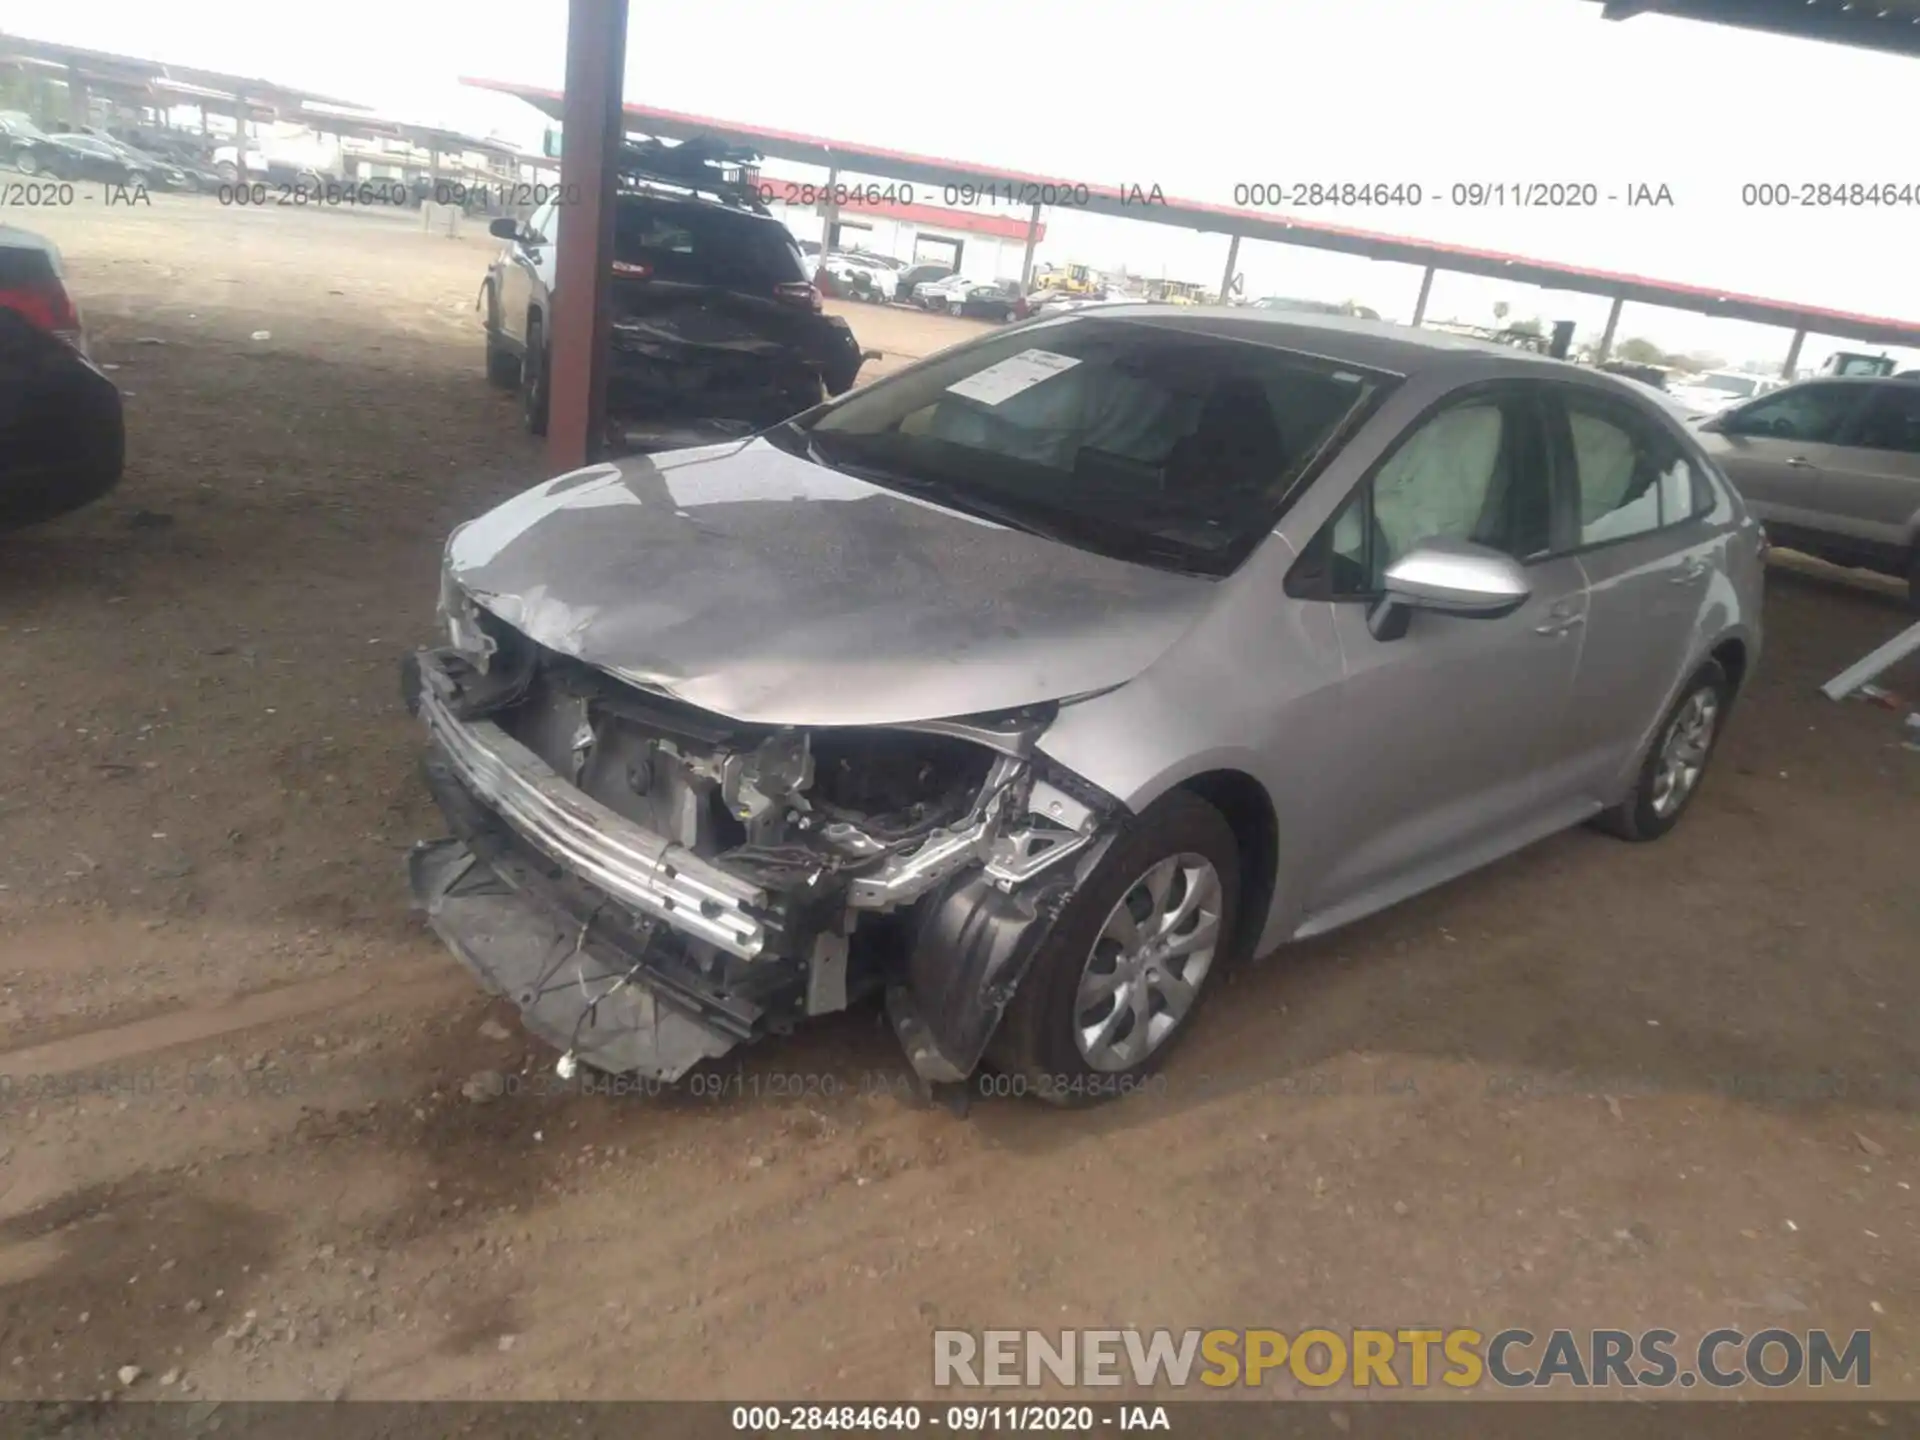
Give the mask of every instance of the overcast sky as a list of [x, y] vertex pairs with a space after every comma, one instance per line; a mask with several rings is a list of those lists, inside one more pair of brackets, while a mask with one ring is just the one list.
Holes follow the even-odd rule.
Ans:
[[[1742, 185], [1760, 182], [1920, 182], [1915, 126], [1920, 62], [1656, 17], [1607, 23], [1593, 0], [1189, 0], [1175, 9], [1136, 1], [972, 0], [963, 7], [857, 0], [786, 6], [767, 0], [704, 0], [698, 5], [633, 4], [625, 80], [629, 101], [1097, 183], [1159, 185], [1169, 194], [1230, 205], [1235, 184], [1262, 181], [1419, 182], [1428, 192], [1422, 207], [1322, 213], [1333, 222], [1882, 316], [1920, 319], [1920, 202], [1905, 208], [1754, 209], [1742, 205]], [[0, 0], [0, 30], [256, 76], [460, 128], [504, 131], [536, 145], [543, 119], [523, 103], [458, 86], [462, 74], [559, 87], [564, 68], [565, 0], [467, 0], [456, 6], [337, 0], [323, 7], [153, 0]], [[1219, 283], [1227, 240], [1054, 210], [1042, 256]], [[1240, 252], [1249, 293], [1351, 298], [1405, 319], [1419, 287], [1415, 269], [1250, 242]], [[1603, 192], [1666, 184], [1676, 200], [1669, 209], [1464, 209], [1435, 199], [1458, 181], [1595, 181]], [[1517, 317], [1572, 318], [1597, 330], [1606, 302], [1443, 274], [1427, 313], [1486, 322], [1497, 299]], [[1620, 333], [1741, 358], [1784, 355], [1784, 332], [1629, 306]], [[1834, 347], [1808, 343], [1806, 363]]]

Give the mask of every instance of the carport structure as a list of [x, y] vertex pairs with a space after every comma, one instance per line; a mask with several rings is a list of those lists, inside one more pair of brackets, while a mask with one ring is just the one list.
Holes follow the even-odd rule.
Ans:
[[[235, 121], [237, 135], [249, 121], [277, 119], [291, 113], [313, 120], [302, 108], [310, 104], [328, 107], [341, 116], [366, 110], [352, 102], [258, 78], [128, 56], [0, 33], [0, 66], [12, 64], [50, 74], [66, 87], [69, 124], [85, 125], [91, 96], [97, 93], [131, 104], [159, 108], [190, 104], [227, 114]], [[244, 169], [246, 148], [240, 145], [237, 161]]]
[[[75, 127], [86, 123], [90, 100], [98, 94], [125, 105], [158, 109], [189, 105], [230, 116], [239, 132], [242, 121], [292, 121], [341, 139], [403, 142], [427, 153], [430, 176], [441, 178], [443, 155], [478, 153], [505, 167], [551, 165], [546, 157], [526, 154], [505, 143], [383, 115], [360, 104], [258, 78], [19, 37], [0, 33], [0, 67], [11, 65], [49, 75], [66, 87], [66, 120]], [[237, 168], [246, 168], [245, 147], [238, 147]]]
[[[1071, 189], [1074, 208], [1115, 218], [1176, 226], [1228, 236], [1223, 299], [1235, 272], [1241, 239], [1258, 239], [1419, 266], [1423, 272], [1412, 322], [1421, 324], [1434, 275], [1443, 270], [1607, 297], [1613, 303], [1600, 345], [1602, 356], [1612, 343], [1623, 305], [1630, 301], [1790, 329], [1794, 334], [1784, 369], [1791, 375], [1808, 333], [1878, 345], [1920, 346], [1920, 322], [1881, 318], [1479, 249], [1441, 244], [1251, 210], [1039, 175], [999, 166], [925, 156], [622, 102], [628, 0], [570, 0], [566, 89], [560, 92], [510, 82], [469, 78], [464, 83], [524, 99], [563, 124], [562, 185], [580, 216], [558, 248], [550, 366], [549, 449], [556, 466], [572, 468], [596, 456], [602, 446], [617, 155], [628, 129], [671, 141], [706, 135], [775, 158], [825, 167], [831, 187], [843, 173], [930, 185], [1048, 193]], [[1745, 23], [1784, 29], [1783, 12], [1792, 6], [1839, 9], [1843, 0], [1610, 0], [1608, 14], [1655, 10], [1750, 14]], [[1029, 275], [1042, 205], [1031, 205], [1026, 266]], [[837, 213], [827, 205], [822, 236], [830, 236]], [[1897, 0], [1904, 12], [1920, 16], [1920, 0]], [[1884, 11], [1896, 0], [1880, 0], [1866, 9]]]

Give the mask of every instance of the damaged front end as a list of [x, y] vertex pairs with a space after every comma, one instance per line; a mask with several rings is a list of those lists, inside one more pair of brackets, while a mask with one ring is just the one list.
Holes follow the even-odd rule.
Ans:
[[417, 846], [409, 862], [416, 901], [435, 930], [490, 990], [513, 999], [529, 1027], [575, 1063], [668, 1081], [732, 1048], [880, 992], [916, 1072], [930, 1083], [963, 1080], [977, 1065], [1033, 954], [1115, 830], [1119, 805], [1035, 751], [1053, 707], [1030, 707], [1005, 716], [872, 727], [802, 727], [745, 723], [696, 708], [540, 645], [452, 588], [443, 600], [453, 644], [409, 659], [407, 703], [428, 729], [427, 779], [454, 837]]

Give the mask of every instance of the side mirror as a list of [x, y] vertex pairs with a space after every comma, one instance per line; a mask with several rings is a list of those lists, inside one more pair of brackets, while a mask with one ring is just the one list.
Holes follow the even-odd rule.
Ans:
[[1530, 588], [1524, 569], [1510, 557], [1486, 547], [1462, 541], [1432, 540], [1421, 543], [1387, 569], [1383, 577], [1384, 593], [1369, 612], [1369, 630], [1377, 640], [1392, 640], [1404, 635], [1413, 610], [1427, 610], [1468, 618], [1496, 618], [1512, 613], [1529, 598]]
[[491, 221], [488, 228], [491, 236], [510, 241], [518, 241], [524, 233], [520, 222], [512, 217], [499, 217]]

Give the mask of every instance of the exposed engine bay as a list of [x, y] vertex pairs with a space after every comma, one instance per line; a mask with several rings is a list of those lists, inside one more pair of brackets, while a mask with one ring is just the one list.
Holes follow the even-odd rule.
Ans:
[[407, 703], [429, 728], [428, 781], [455, 837], [417, 847], [410, 861], [416, 900], [440, 935], [490, 989], [515, 999], [529, 1027], [563, 1051], [562, 1064], [669, 1080], [741, 1043], [881, 992], [915, 1069], [928, 1082], [962, 1081], [977, 1065], [1014, 987], [1066, 898], [1103, 852], [1118, 818], [1116, 802], [1037, 754], [1033, 745], [1053, 716], [1048, 705], [999, 716], [882, 727], [795, 727], [741, 723], [637, 686], [535, 642], [458, 593], [442, 597], [453, 645], [412, 657]]

